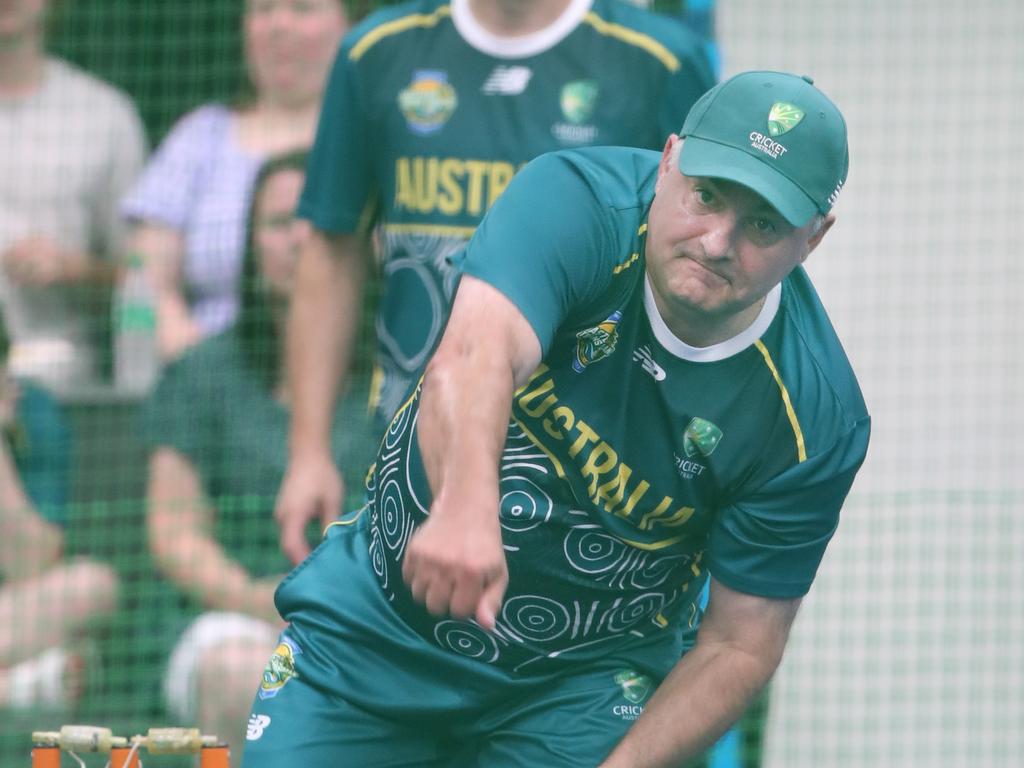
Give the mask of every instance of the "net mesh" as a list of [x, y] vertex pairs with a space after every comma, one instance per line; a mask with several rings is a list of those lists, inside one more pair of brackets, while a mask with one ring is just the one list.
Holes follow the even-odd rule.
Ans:
[[[1024, 5], [1014, 0], [862, 0], [725, 0], [716, 8], [722, 75], [756, 67], [809, 73], [844, 110], [851, 134], [851, 177], [836, 209], [840, 221], [807, 266], [856, 368], [873, 418], [872, 445], [812, 592], [805, 601], [784, 661], [763, 705], [732, 743], [742, 759], [711, 755], [708, 765], [1009, 768], [1024, 764], [1024, 447], [1024, 319], [1021, 311], [1024, 166], [1018, 133], [1024, 122]], [[27, 733], [73, 720], [103, 723], [124, 734], [163, 724], [187, 724], [167, 707], [162, 685], [172, 641], [203, 607], [175, 586], [155, 565], [145, 520], [147, 464], [138, 399], [109, 385], [113, 362], [104, 352], [97, 380], [60, 387], [56, 417], [43, 405], [34, 424], [3, 421], [10, 451], [39, 459], [24, 482], [43, 498], [39, 511], [64, 519], [64, 576], [42, 593], [15, 590], [28, 562], [46, 560], [45, 551], [7, 555], [0, 564], [0, 764], [27, 764]], [[126, 91], [139, 111], [150, 146], [157, 146], [180, 116], [206, 101], [235, 102], [246, 97], [239, 22], [243, 0], [113, 3], [106, 0], [55, 3], [46, 36], [49, 50]], [[67, 648], [78, 662], [31, 667], [39, 631], [83, 610], [94, 614], [85, 640]], [[21, 520], [5, 509], [1, 536], [13, 543]], [[253, 540], [250, 553], [256, 561], [275, 557], [274, 544]], [[225, 506], [272, 505], [266, 498], [231, 497]], [[364, 313], [360, 352], [369, 350], [371, 305]], [[368, 0], [349, 5], [356, 17], [377, 5]], [[101, 329], [97, 349], [111, 349], [110, 329]], [[63, 143], [84, 142], [69, 123]], [[657, 3], [660, 10], [679, 12], [680, 3]], [[0, 126], [11, 111], [0, 103]], [[46, 545], [46, 535], [24, 540]]]

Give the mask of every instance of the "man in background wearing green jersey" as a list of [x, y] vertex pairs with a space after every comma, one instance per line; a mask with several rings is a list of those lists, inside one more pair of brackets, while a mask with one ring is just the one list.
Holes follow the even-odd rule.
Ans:
[[678, 21], [613, 0], [411, 0], [374, 13], [353, 29], [341, 47], [327, 89], [300, 212], [315, 229], [298, 265], [288, 349], [294, 396], [289, 467], [276, 505], [284, 550], [296, 563], [307, 554], [306, 525], [316, 517], [326, 525], [340, 513], [341, 479], [331, 458], [329, 428], [336, 390], [346, 371], [362, 293], [364, 262], [359, 246], [369, 227], [376, 225], [383, 294], [376, 312], [373, 403], [381, 431], [408, 393], [443, 329], [458, 275], [450, 263], [518, 169], [543, 152], [590, 145], [620, 145], [659, 149], [692, 104], [714, 83], [701, 40]]
[[[806, 78], [774, 72], [748, 72], [703, 95], [661, 153], [625, 148], [586, 148], [543, 155], [520, 172], [485, 218], [466, 250], [451, 318], [423, 376], [386, 430], [370, 480], [368, 505], [329, 528], [325, 542], [278, 588], [276, 605], [289, 623], [254, 704], [245, 765], [364, 766], [677, 766], [714, 742], [769, 680], [780, 660], [801, 598], [809, 589], [867, 446], [870, 422], [854, 373], [802, 264], [835, 223], [831, 209], [848, 175], [846, 127], [838, 108]], [[699, 597], [710, 582], [710, 602], [702, 614]]]

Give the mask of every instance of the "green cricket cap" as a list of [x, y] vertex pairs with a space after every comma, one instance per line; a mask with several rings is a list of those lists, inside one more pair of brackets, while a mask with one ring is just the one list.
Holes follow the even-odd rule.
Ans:
[[848, 169], [847, 125], [835, 104], [814, 85], [810, 77], [770, 71], [752, 71], [738, 74], [709, 90], [691, 109], [679, 134], [685, 139], [679, 159], [679, 170], [688, 176], [726, 179], [744, 185], [761, 195], [794, 226], [805, 226], [816, 213], [828, 214], [846, 181]]

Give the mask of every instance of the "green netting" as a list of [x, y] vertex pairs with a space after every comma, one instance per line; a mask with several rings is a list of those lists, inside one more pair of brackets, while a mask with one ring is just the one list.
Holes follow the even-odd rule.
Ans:
[[[809, 72], [844, 109], [851, 131], [851, 177], [837, 209], [840, 222], [808, 265], [858, 372], [875, 422], [872, 448], [811, 595], [805, 603], [779, 676], [738, 737], [742, 765], [829, 767], [1013, 768], [1024, 764], [1024, 455], [1019, 435], [1024, 433], [1024, 326], [1020, 305], [1024, 274], [1018, 247], [1024, 227], [1023, 168], [1018, 129], [1024, 122], [1024, 7], [1018, 0], [887, 0], [722, 0], [716, 17], [724, 74], [755, 67]], [[146, 461], [138, 399], [109, 386], [111, 360], [102, 360], [104, 382], [62, 388], [59, 398], [71, 443], [44, 428], [70, 462], [58, 515], [67, 519], [65, 558], [109, 566], [119, 583], [115, 608], [88, 623], [88, 641], [74, 645], [87, 667], [78, 697], [67, 705], [0, 707], [0, 765], [28, 765], [28, 732], [75, 721], [100, 723], [124, 734], [178, 722], [160, 691], [172, 642], [201, 606], [158, 573], [145, 523]], [[150, 145], [158, 144], [178, 117], [205, 101], [235, 102], [246, 95], [238, 17], [244, 0], [56, 0], [48, 33], [49, 49], [124, 90], [138, 107]], [[15, 605], [13, 613], [0, 602], [0, 618], [13, 642], [0, 646], [0, 703], [16, 683], [7, 672], [21, 656], [17, 645], [39, 612], [39, 603]], [[60, 464], [44, 464], [37, 482], [62, 484]], [[364, 314], [361, 375], [365, 375], [372, 304]], [[100, 349], [110, 349], [107, 308], [100, 304]], [[358, 16], [377, 4], [364, 0], [349, 5]], [[101, 568], [79, 577], [103, 580], [111, 574]], [[224, 498], [224, 506], [251, 504], [254, 499]], [[664, 2], [658, 8], [677, 13], [682, 3]], [[719, 755], [712, 768], [736, 765]], [[11, 430], [11, 446], [25, 437]]]

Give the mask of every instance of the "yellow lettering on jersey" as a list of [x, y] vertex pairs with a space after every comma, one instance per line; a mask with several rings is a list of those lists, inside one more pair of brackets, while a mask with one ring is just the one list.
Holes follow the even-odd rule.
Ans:
[[535, 389], [529, 391], [522, 394], [519, 399], [520, 405], [529, 416], [536, 418], [540, 418], [556, 401], [555, 395], [549, 395], [538, 405], [532, 408], [530, 406], [539, 396], [551, 391], [554, 387], [554, 380], [548, 379]]
[[619, 463], [617, 454], [603, 439], [590, 453], [580, 471], [584, 478], [589, 478], [588, 491], [588, 497], [593, 499], [596, 495], [599, 478], [604, 474], [609, 472]]
[[478, 218], [497, 200], [518, 170], [513, 164], [505, 161], [489, 161], [448, 157], [398, 157], [395, 161], [395, 209], [425, 214], [437, 212], [452, 217], [464, 214]]
[[[575, 416], [571, 409], [563, 405], [555, 407], [551, 412], [551, 416], [545, 419], [542, 423], [544, 430], [550, 435], [557, 440], [564, 440], [566, 431], [573, 428], [575, 421]], [[557, 422], [561, 422], [564, 428], [560, 429], [556, 426]]]
[[487, 169], [487, 163], [476, 160], [468, 160], [466, 166], [468, 176], [466, 211], [473, 216], [478, 216], [483, 210], [483, 184]]
[[409, 158], [399, 157], [396, 162], [396, 174], [395, 207], [399, 209], [415, 210], [417, 206], [410, 162]]
[[[643, 503], [651, 487], [648, 481], [635, 477], [634, 470], [621, 460], [614, 448], [583, 420], [578, 418], [569, 406], [558, 403], [554, 379], [550, 377], [548, 367], [542, 364], [515, 393], [516, 403], [524, 414], [534, 419], [540, 419], [544, 434], [557, 441], [572, 440], [567, 452], [577, 462], [580, 477], [587, 482], [587, 495], [597, 508], [633, 523], [641, 531], [652, 531], [658, 527], [675, 528], [685, 525], [696, 511], [693, 507], [683, 506], [676, 508], [672, 497], [664, 496], [656, 506], [651, 507]], [[525, 433], [556, 463], [560, 476], [564, 476], [556, 455], [532, 432], [523, 425]], [[677, 537], [653, 543], [629, 542], [641, 548], [667, 546], [682, 539]]]
[[569, 456], [575, 458], [580, 452], [584, 446], [590, 443], [595, 442], [599, 439], [598, 435], [582, 420], [576, 421], [576, 428], [579, 433], [579, 437], [574, 442], [569, 450]]
[[460, 180], [465, 172], [465, 164], [460, 160], [452, 158], [447, 158], [441, 161], [439, 179], [441, 190], [438, 196], [438, 209], [447, 216], [454, 216], [461, 212], [464, 202], [464, 195]]
[[595, 494], [591, 497], [595, 504], [602, 506], [605, 511], [613, 513], [616, 507], [622, 503], [627, 485], [633, 469], [621, 461], [616, 468], [616, 473], [614, 478], [598, 486]]

